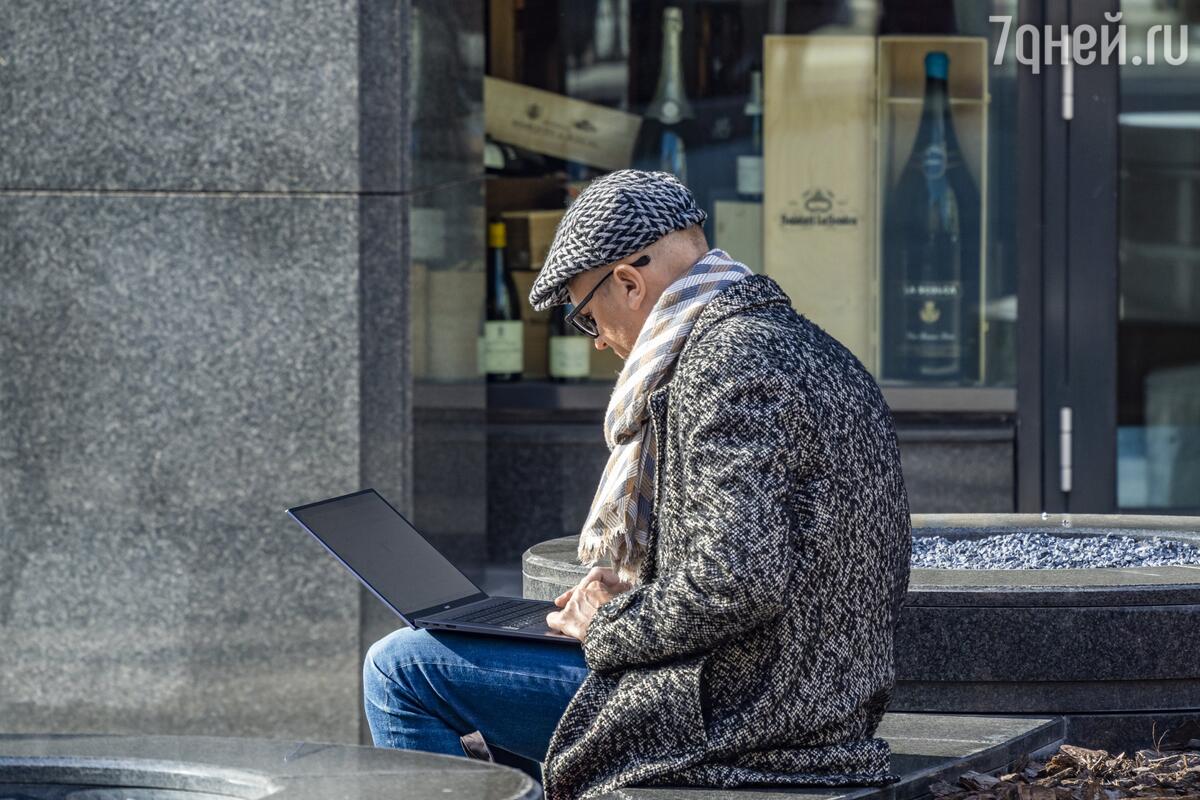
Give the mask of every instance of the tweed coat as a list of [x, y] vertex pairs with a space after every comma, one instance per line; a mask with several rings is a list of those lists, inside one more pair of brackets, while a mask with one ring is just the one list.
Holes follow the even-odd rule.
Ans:
[[794, 309], [774, 279], [755, 274], [724, 289], [703, 308], [667, 382], [650, 394], [652, 430], [660, 445], [649, 546], [636, 586], [598, 608], [582, 646], [590, 670], [553, 731], [544, 765], [546, 800], [590, 797], [631, 785], [851, 784], [884, 785], [895, 782], [887, 743], [874, 735], [894, 687], [893, 631], [908, 584], [911, 543], [909, 508], [891, 414], [874, 379], [845, 347]]

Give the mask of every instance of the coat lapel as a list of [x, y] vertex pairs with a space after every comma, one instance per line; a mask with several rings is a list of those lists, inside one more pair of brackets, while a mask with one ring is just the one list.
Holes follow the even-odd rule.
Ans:
[[659, 535], [659, 511], [662, 505], [663, 495], [663, 477], [666, 466], [667, 442], [667, 414], [670, 392], [670, 381], [650, 393], [649, 400], [652, 434], [655, 438], [658, 461], [655, 465], [655, 479], [654, 498], [647, 535], [646, 551], [638, 571], [638, 582], [642, 584], [647, 583], [656, 574], [657, 566], [656, 552]]

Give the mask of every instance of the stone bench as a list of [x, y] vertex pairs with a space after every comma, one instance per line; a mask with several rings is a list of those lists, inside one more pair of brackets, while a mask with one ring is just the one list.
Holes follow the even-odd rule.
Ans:
[[[1200, 736], [1200, 567], [1176, 566], [1110, 569], [1000, 570], [914, 569], [896, 633], [895, 651], [897, 684], [889, 711], [903, 712], [1064, 717], [1067, 742], [1118, 752], [1153, 746], [1152, 733], [1172, 746]], [[976, 538], [1022, 530], [1069, 536], [1120, 534], [1135, 538], [1168, 537], [1200, 545], [1200, 517], [1109, 515], [1072, 515], [1066, 528], [1060, 515], [934, 515], [913, 515], [913, 537], [939, 535], [951, 538]], [[524, 596], [548, 600], [577, 583], [586, 571], [576, 560], [576, 538], [567, 536], [530, 547], [523, 560]]]
[[809, 800], [921, 800], [930, 796], [929, 785], [938, 780], [953, 782], [966, 771], [989, 772], [1005, 770], [1023, 755], [1038, 756], [1054, 752], [1063, 741], [1064, 723], [1061, 718], [1046, 719], [894, 713], [886, 713], [876, 734], [888, 742], [892, 750], [892, 768], [901, 778], [900, 782], [887, 787], [746, 787], [734, 789], [706, 789], [678, 787], [630, 788], [613, 793], [608, 797], [638, 800], [776, 800], [782, 795]]

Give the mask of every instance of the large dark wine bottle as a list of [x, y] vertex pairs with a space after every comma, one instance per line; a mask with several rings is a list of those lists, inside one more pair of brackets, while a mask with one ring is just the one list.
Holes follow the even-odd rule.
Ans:
[[491, 382], [520, 380], [523, 369], [523, 331], [515, 283], [506, 266], [505, 254], [506, 242], [506, 228], [503, 222], [494, 222], [488, 225], [487, 303], [481, 354], [487, 381]]
[[680, 8], [671, 6], [664, 9], [661, 62], [655, 95], [645, 111], [635, 150], [636, 165], [643, 169], [659, 170], [674, 173], [682, 182], [687, 183], [687, 146], [695, 140], [694, 127], [695, 114], [687, 97], [684, 84], [682, 45], [683, 17]]
[[592, 339], [565, 320], [572, 309], [572, 304], [554, 306], [551, 314], [549, 336], [549, 373], [552, 381], [566, 383], [576, 383], [586, 381], [590, 375], [590, 354], [594, 347]]
[[949, 57], [937, 50], [925, 56], [926, 81], [921, 119], [913, 148], [886, 203], [883, 262], [884, 292], [884, 377], [916, 381], [970, 382], [977, 378], [978, 362], [980, 239], [980, 195], [965, 165], [952, 121], [948, 88]]

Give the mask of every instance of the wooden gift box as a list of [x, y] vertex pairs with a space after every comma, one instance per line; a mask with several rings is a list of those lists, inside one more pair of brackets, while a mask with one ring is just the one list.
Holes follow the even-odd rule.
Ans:
[[[988, 44], [984, 37], [767, 35], [764, 39], [764, 270], [791, 296], [794, 307], [844, 344], [879, 378], [880, 360], [882, 218], [885, 199], [912, 146], [920, 116], [924, 89], [924, 55], [931, 50], [944, 50], [950, 57], [949, 87], [955, 127], [966, 163], [981, 192], [980, 308], [984, 308], [986, 277]], [[986, 323], [981, 314], [979, 367], [982, 374]]]

